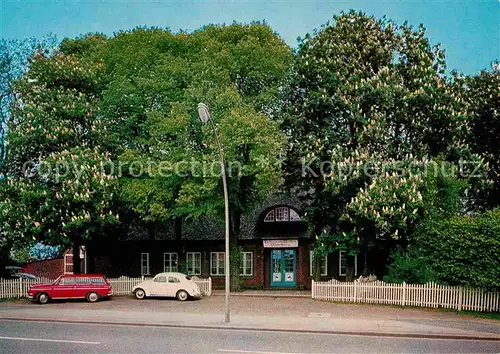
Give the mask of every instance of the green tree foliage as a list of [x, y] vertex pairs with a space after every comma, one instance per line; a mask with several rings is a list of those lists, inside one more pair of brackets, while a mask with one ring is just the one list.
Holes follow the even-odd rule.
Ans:
[[409, 284], [424, 284], [428, 282], [436, 281], [431, 266], [424, 257], [420, 256], [414, 249], [406, 250], [401, 250], [395, 249], [391, 252], [390, 261], [387, 274], [384, 278], [384, 281], [392, 283], [401, 283], [405, 282]]
[[[17, 100], [14, 87], [15, 81], [29, 68], [30, 62], [30, 58], [37, 52], [46, 54], [50, 53], [55, 45], [56, 41], [55, 36], [46, 36], [41, 39], [29, 38], [21, 40], [19, 39], [0, 39], [0, 177], [0, 190], [7, 188], [6, 181], [3, 177], [7, 171], [4, 163], [7, 151], [7, 141], [6, 136], [11, 117], [11, 105]], [[11, 254], [10, 250], [13, 245], [11, 238], [5, 233], [0, 233], [0, 274], [2, 274]]]
[[[203, 126], [197, 117], [196, 106], [200, 101], [209, 105], [224, 150], [229, 187], [231, 220], [231, 245], [236, 248], [241, 216], [254, 202], [263, 198], [279, 184], [281, 173], [279, 158], [283, 151], [285, 140], [276, 121], [277, 92], [292, 59], [290, 48], [265, 24], [253, 23], [249, 25], [234, 24], [229, 26], [208, 25], [190, 34], [182, 33], [174, 34], [167, 30], [142, 28], [120, 33], [108, 39], [93, 35], [62, 43], [63, 51], [96, 61], [102, 60], [108, 81], [99, 106], [107, 126], [109, 149], [118, 156], [121, 176], [120, 180], [122, 200], [147, 224], [160, 223], [173, 219], [199, 218], [206, 216], [222, 218], [224, 209], [218, 150], [210, 126]], [[235, 265], [233, 287], [237, 288], [238, 270]]]
[[14, 83], [29, 67], [29, 59], [36, 53], [43, 53], [48, 56], [55, 45], [57, 39], [53, 36], [46, 36], [41, 39], [29, 38], [23, 40], [15, 39], [0, 39], [0, 139], [2, 143], [0, 153], [1, 162], [3, 162], [5, 155], [5, 142], [4, 137], [6, 133], [10, 118], [10, 106], [16, 100], [14, 87]]
[[58, 52], [48, 58], [39, 52], [32, 60], [30, 69], [16, 84], [15, 89], [20, 98], [12, 107], [12, 117], [8, 129], [8, 153], [5, 165], [8, 172], [5, 176], [6, 183], [3, 189], [0, 210], [2, 217], [2, 230], [15, 242], [20, 244], [38, 241], [54, 245], [76, 245], [75, 249], [100, 228], [117, 222], [117, 216], [110, 210], [116, 186], [116, 177], [107, 173], [105, 168], [99, 168], [110, 159], [109, 153], [101, 149], [101, 139], [105, 130], [100, 117], [98, 101], [103, 88], [102, 63], [83, 61], [75, 57]]
[[475, 215], [456, 216], [448, 219], [428, 223], [419, 235], [418, 242], [420, 253], [431, 267], [436, 278], [443, 282], [454, 285], [459, 285], [475, 287], [500, 288], [500, 211], [499, 209]]
[[389, 260], [388, 273], [384, 280], [390, 282], [424, 283], [432, 281], [441, 281], [437, 274], [434, 273], [433, 268], [434, 260], [425, 256], [422, 251], [423, 246], [418, 240], [428, 238], [428, 230], [432, 225], [441, 223], [446, 220], [463, 214], [463, 208], [464, 192], [468, 186], [468, 181], [463, 179], [456, 178], [452, 171], [444, 169], [439, 169], [435, 173], [427, 175], [422, 192], [423, 207], [421, 208], [422, 216], [417, 219], [418, 221], [414, 229], [408, 236], [408, 247], [397, 247], [391, 251], [391, 256]]
[[297, 187], [309, 204], [308, 217], [314, 226], [320, 244], [329, 245], [330, 250], [357, 244], [352, 238], [360, 237], [360, 246], [366, 250], [372, 246], [376, 240], [388, 238], [402, 238], [418, 222], [424, 203], [421, 193], [425, 186], [425, 167], [439, 157], [445, 161], [457, 161], [460, 157], [471, 159], [467, 143], [467, 116], [466, 107], [443, 75], [445, 71], [444, 53], [439, 46], [431, 47], [423, 26], [415, 29], [406, 24], [399, 26], [385, 19], [379, 20], [361, 13], [349, 12], [337, 16], [318, 31], [302, 39], [288, 90], [288, 98], [291, 109], [287, 112], [284, 127], [289, 134], [291, 143], [288, 156], [287, 177], [289, 185]]
[[[410, 243], [410, 250], [393, 257], [392, 278], [427, 279], [428, 273], [410, 273], [424, 258], [430, 265], [439, 240], [467, 219], [478, 225], [470, 242], [475, 250], [484, 226], [497, 220], [493, 213], [472, 217], [460, 217], [465, 207], [488, 209], [499, 205], [498, 104], [498, 66], [475, 77], [445, 76], [444, 51], [438, 46], [431, 46], [423, 26], [416, 28], [352, 11], [338, 15], [319, 30], [302, 38], [295, 59], [289, 47], [264, 23], [204, 26], [191, 34], [155, 28], [138, 28], [113, 35], [91, 34], [63, 41], [55, 54], [34, 43], [0, 42], [0, 72], [2, 127], [2, 179], [0, 183], [0, 243], [23, 249], [35, 242], [76, 246], [118, 222], [118, 211], [131, 210], [136, 218], [149, 225], [174, 220], [178, 237], [182, 234], [182, 221], [212, 216], [223, 220], [223, 203], [218, 150], [210, 125], [202, 126], [195, 108], [200, 101], [208, 105], [225, 154], [230, 197], [232, 249], [237, 249], [241, 216], [282, 182], [281, 155], [288, 149], [284, 170], [286, 185], [306, 202], [306, 215], [316, 237], [316, 259], [336, 250], [348, 251], [348, 274], [353, 274], [353, 255], [387, 241]], [[466, 275], [455, 270], [466, 257], [456, 238], [443, 243], [451, 260], [449, 269], [440, 265], [447, 259], [436, 257], [432, 275], [446, 282], [465, 284]], [[486, 272], [479, 277], [482, 284], [493, 275], [488, 258], [477, 268]], [[231, 260], [232, 288], [238, 289], [238, 257]], [[29, 69], [24, 73], [15, 62], [23, 62], [30, 55]], [[494, 244], [490, 231], [484, 228], [484, 243]]]
[[479, 186], [479, 187], [473, 194], [474, 207], [483, 209], [491, 209], [500, 206], [500, 142], [497, 140], [500, 135], [500, 112], [499, 114], [500, 100], [499, 90], [500, 84], [500, 68], [498, 63], [494, 63], [490, 71], [483, 71], [476, 76], [468, 77], [456, 76], [456, 84], [462, 87], [462, 94], [468, 106], [468, 113], [472, 116], [470, 142], [471, 147], [474, 152], [483, 158], [487, 165], [487, 178], [489, 182]]

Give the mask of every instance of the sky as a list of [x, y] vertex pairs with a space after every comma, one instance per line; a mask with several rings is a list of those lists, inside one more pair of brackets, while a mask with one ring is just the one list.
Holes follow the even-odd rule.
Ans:
[[137, 26], [155, 26], [176, 31], [180, 29], [190, 31], [212, 23], [219, 24], [237, 22], [265, 21], [294, 49], [297, 45], [297, 38], [320, 27], [336, 14], [353, 9], [379, 18], [385, 15], [400, 25], [405, 21], [417, 27], [421, 22], [427, 29], [427, 34], [432, 44], [440, 43], [446, 51], [448, 70], [454, 69], [465, 74], [475, 74], [484, 69], [489, 69], [492, 61], [500, 59], [500, 0], [463, 0], [459, 1], [443, 0], [332, 0], [328, 1], [298, 0], [267, 1], [257, 0], [236, 1], [206, 0], [191, 1], [187, 0], [84, 0], [80, 1], [60, 0], [0, 0], [0, 33], [2, 38], [40, 37], [52, 33], [59, 39], [74, 37], [93, 31], [110, 35], [120, 30], [132, 29]]

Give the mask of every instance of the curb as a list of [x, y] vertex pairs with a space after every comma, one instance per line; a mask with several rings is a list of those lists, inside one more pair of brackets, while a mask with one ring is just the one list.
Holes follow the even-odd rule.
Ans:
[[[257, 293], [253, 294], [237, 293], [230, 293], [230, 297], [256, 297], [277, 298], [311, 298], [311, 295], [301, 294], [259, 294]], [[209, 296], [225, 296], [225, 292], [211, 292], [213, 293]]]
[[116, 322], [108, 321], [100, 321], [57, 319], [23, 318], [5, 317], [0, 317], [0, 320], [13, 321], [40, 322], [62, 323], [75, 324], [100, 325], [126, 326], [170, 328], [191, 329], [214, 330], [225, 329], [223, 330], [243, 331], [266, 332], [299, 333], [327, 335], [343, 335], [352, 336], [375, 337], [401, 338], [416, 339], [449, 340], [486, 341], [500, 342], [500, 337], [491, 337], [467, 335], [426, 334], [404, 333], [363, 332], [343, 331], [317, 330], [292, 329], [274, 328], [268, 327], [264, 328], [224, 325], [195, 325], [173, 324], [143, 323]]

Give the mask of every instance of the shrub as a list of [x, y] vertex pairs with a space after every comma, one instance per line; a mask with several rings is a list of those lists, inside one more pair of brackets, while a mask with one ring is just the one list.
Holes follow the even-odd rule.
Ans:
[[477, 287], [500, 288], [500, 209], [476, 215], [457, 216], [439, 221], [430, 222], [420, 231], [417, 242], [423, 257], [431, 266], [438, 279], [449, 284]]
[[405, 282], [411, 284], [423, 284], [429, 282], [434, 281], [435, 277], [430, 266], [417, 252], [411, 249], [409, 251], [395, 250], [391, 253], [390, 259], [390, 263], [388, 267], [388, 274], [384, 277], [384, 281], [392, 283], [401, 283]]

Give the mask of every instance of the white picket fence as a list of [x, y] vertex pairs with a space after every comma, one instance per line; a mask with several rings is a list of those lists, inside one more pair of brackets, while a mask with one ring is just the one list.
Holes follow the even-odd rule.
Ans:
[[[139, 277], [137, 278], [131, 278], [122, 276], [118, 278], [108, 278], [108, 280], [113, 289], [113, 295], [126, 295], [130, 294], [134, 286], [145, 280], [150, 278]], [[210, 296], [212, 293], [212, 283], [211, 278], [202, 278], [192, 277], [193, 281], [199, 286], [201, 293], [205, 296]]]
[[27, 297], [27, 293], [31, 285], [46, 283], [50, 283], [55, 280], [44, 278], [39, 278], [35, 280], [18, 278], [20, 279], [0, 279], [0, 299], [16, 298]]
[[368, 282], [341, 282], [334, 279], [326, 282], [318, 282], [312, 281], [312, 298], [319, 300], [345, 302], [379, 304], [387, 304], [391, 305], [442, 308], [461, 310], [495, 312], [500, 312], [500, 291], [450, 286], [432, 283], [422, 284], [400, 284], [386, 283], [382, 281]]
[[[27, 297], [27, 293], [30, 286], [36, 284], [51, 283], [55, 280], [41, 278], [34, 280], [23, 279], [0, 279], [0, 299], [20, 298]], [[117, 278], [108, 278], [108, 280], [113, 289], [113, 295], [130, 295], [133, 287], [148, 278], [140, 277], [135, 278], [123, 277]], [[208, 278], [193, 278], [194, 282], [199, 286], [201, 291], [204, 296], [210, 296], [212, 293], [212, 282], [210, 277]]]

